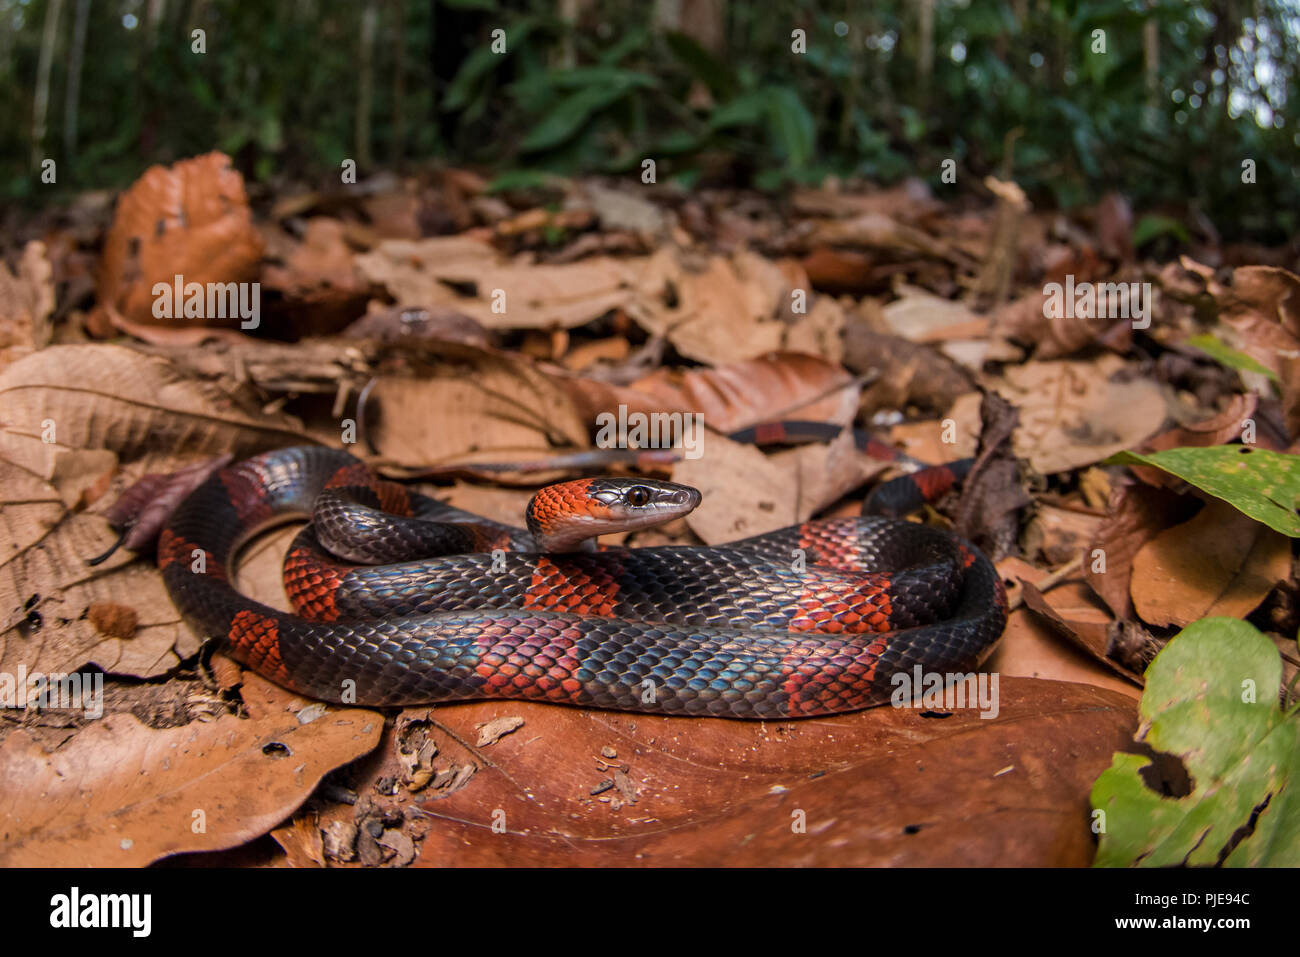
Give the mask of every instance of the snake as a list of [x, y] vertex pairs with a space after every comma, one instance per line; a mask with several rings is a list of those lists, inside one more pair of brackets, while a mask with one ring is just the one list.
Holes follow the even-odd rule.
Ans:
[[[1002, 581], [987, 557], [966, 540], [943, 528], [867, 514], [803, 522], [722, 545], [598, 546], [596, 536], [637, 529], [683, 517], [702, 502], [691, 486], [640, 477], [587, 478], [546, 486], [532, 496], [523, 528], [487, 520], [378, 476], [345, 450], [303, 446], [264, 453], [213, 472], [176, 507], [158, 536], [157, 563], [175, 606], [209, 639], [223, 639], [232, 658], [299, 695], [339, 704], [378, 707], [424, 705], [475, 699], [527, 700], [622, 711], [748, 719], [788, 719], [854, 711], [895, 700], [901, 674], [964, 674], [982, 663], [1003, 631], [1008, 607]], [[241, 593], [234, 579], [234, 564], [243, 546], [270, 525], [310, 516], [283, 559], [283, 585], [294, 611], [274, 609]]]

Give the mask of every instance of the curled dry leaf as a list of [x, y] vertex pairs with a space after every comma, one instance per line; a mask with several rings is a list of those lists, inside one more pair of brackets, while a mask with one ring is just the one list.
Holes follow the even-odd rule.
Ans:
[[1257, 607], [1277, 582], [1289, 577], [1291, 566], [1290, 539], [1245, 515], [1225, 501], [1211, 499], [1193, 519], [1162, 532], [1140, 549], [1133, 559], [1132, 596], [1139, 617], [1152, 624], [1184, 626], [1201, 618], [1216, 616], [1243, 618]]
[[51, 476], [57, 449], [107, 449], [115, 451], [123, 462], [155, 454], [171, 455], [183, 448], [188, 455], [244, 454], [303, 441], [296, 419], [241, 406], [235, 396], [187, 376], [173, 362], [114, 344], [50, 346], [0, 371], [0, 457], [40, 475]]
[[829, 444], [809, 444], [767, 456], [752, 445], [734, 442], [721, 435], [709, 434], [703, 439], [700, 458], [685, 458], [674, 465], [672, 480], [699, 488], [703, 497], [701, 505], [686, 518], [687, 525], [709, 546], [763, 533], [804, 521], [888, 466], [884, 463], [869, 459], [857, 452], [851, 431], [845, 429]]
[[1019, 465], [1011, 446], [1019, 423], [1019, 411], [999, 396], [989, 392], [981, 398], [979, 440], [976, 458], [962, 485], [954, 514], [954, 529], [997, 560], [1010, 551], [1019, 531], [1021, 510], [1031, 502], [1022, 485]]
[[0, 368], [48, 343], [50, 332], [48, 320], [55, 307], [53, 272], [44, 243], [34, 239], [25, 245], [15, 271], [11, 272], [4, 262], [0, 260]]
[[1134, 617], [1130, 588], [1133, 560], [1140, 549], [1170, 525], [1189, 516], [1195, 505], [1194, 498], [1178, 496], [1166, 490], [1134, 483], [1130, 480], [1112, 487], [1106, 515], [1088, 546], [1084, 559], [1084, 568], [1088, 583], [1103, 600], [1117, 619], [1127, 621]]
[[1019, 589], [1025, 604], [1011, 612], [1004, 634], [992, 655], [982, 666], [985, 671], [999, 673], [1004, 676], [1017, 676], [1094, 685], [1137, 698], [1141, 675], [1131, 674], [1106, 657], [1105, 630], [1110, 621], [1086, 592], [1077, 578], [1067, 580], [1043, 594], [1034, 587], [1050, 573], [1016, 558], [1005, 558], [997, 566], [1010, 593]]
[[417, 241], [391, 240], [380, 243], [372, 252], [356, 257], [357, 265], [365, 279], [384, 286], [399, 305], [428, 308], [443, 307], [461, 311], [488, 329], [569, 328], [582, 325], [630, 302], [635, 271], [624, 261], [610, 257], [596, 257], [569, 264], [510, 263], [503, 260], [492, 246], [479, 240], [458, 236], [423, 239]]
[[[146, 677], [163, 674], [197, 649], [200, 639], [178, 615], [155, 570], [122, 552], [93, 569], [86, 560], [107, 551], [115, 538], [103, 516], [69, 511], [64, 483], [112, 468], [105, 452], [124, 463], [129, 476], [151, 468], [169, 471], [183, 464], [172, 453], [179, 445], [198, 455], [234, 450], [237, 455], [302, 441], [286, 417], [242, 412], [226, 393], [183, 376], [170, 362], [114, 345], [51, 346], [0, 371], [0, 398], [5, 410], [0, 429], [0, 497], [8, 551], [0, 556], [0, 666], [12, 672], [20, 666], [51, 673], [74, 671], [92, 662], [109, 671]], [[87, 614], [96, 602], [118, 602], [130, 608], [139, 621], [131, 636], [100, 632]]]
[[1282, 387], [1283, 409], [1288, 429], [1292, 435], [1300, 434], [1300, 277], [1284, 269], [1267, 266], [1246, 266], [1235, 269], [1231, 290], [1217, 289], [1222, 321], [1235, 331], [1238, 347], [1277, 375]]
[[652, 334], [663, 336], [684, 356], [710, 365], [760, 355], [781, 348], [783, 324], [775, 319], [778, 297], [772, 289], [784, 281], [778, 269], [771, 262], [744, 252], [734, 258], [712, 257], [700, 272], [683, 269], [674, 250], [666, 247], [646, 261], [638, 280], [636, 298], [625, 305], [629, 315]]
[[868, 409], [904, 409], [912, 406], [936, 412], [944, 411], [961, 396], [970, 392], [974, 386], [972, 378], [962, 367], [936, 349], [877, 331], [863, 318], [857, 317], [846, 326], [844, 337], [844, 363], [851, 370], [859, 373], [878, 372], [876, 379], [864, 388], [863, 406]]
[[121, 546], [129, 550], [136, 550], [155, 540], [166, 520], [184, 498], [211, 475], [231, 462], [232, 457], [229, 453], [196, 463], [168, 474], [154, 473], [146, 474], [123, 493], [104, 514], [105, 519], [117, 529], [128, 528]]
[[[916, 709], [879, 708], [823, 720], [762, 724], [585, 711], [524, 703], [510, 710], [524, 716], [532, 733], [504, 738], [493, 747], [491, 767], [482, 768], [462, 790], [422, 805], [437, 822], [422, 845], [420, 862], [429, 865], [537, 865], [562, 859], [574, 865], [861, 865], [1084, 865], [1092, 859], [1093, 843], [1081, 802], [1087, 787], [1135, 728], [1134, 704], [1123, 696], [1087, 686], [1007, 678], [1000, 681], [998, 717], [984, 720], [972, 709], [924, 716]], [[474, 737], [473, 727], [500, 711], [493, 703], [475, 703], [437, 712], [450, 748]], [[609, 774], [593, 767], [591, 757], [606, 746], [617, 750], [637, 803], [616, 808], [612, 790], [591, 794]], [[505, 834], [494, 831], [493, 808], [504, 811]]]
[[1021, 425], [1015, 435], [1015, 452], [1042, 474], [1053, 474], [1093, 464], [1116, 452], [1136, 446], [1159, 429], [1166, 416], [1166, 404], [1158, 385], [1145, 379], [1112, 380], [1125, 364], [1118, 356], [1106, 355], [1092, 361], [1032, 361], [1018, 367], [1008, 367], [1001, 378], [990, 383], [993, 388], [1021, 411]]
[[565, 383], [588, 421], [593, 422], [600, 412], [616, 413], [621, 404], [629, 412], [699, 412], [708, 428], [726, 433], [773, 420], [797, 419], [849, 425], [857, 411], [858, 385], [841, 366], [813, 356], [794, 353], [780, 353], [728, 364], [711, 369], [658, 370], [623, 388], [589, 379], [565, 379]]
[[160, 282], [171, 284], [179, 274], [185, 283], [250, 283], [258, 278], [263, 247], [261, 238], [253, 225], [241, 177], [225, 154], [214, 152], [166, 167], [152, 166], [119, 199], [113, 225], [105, 239], [97, 292], [100, 304], [113, 306], [129, 320], [150, 326], [237, 325], [239, 317], [227, 320], [184, 316], [183, 309], [173, 307], [173, 318], [155, 318], [153, 286]]
[[903, 287], [899, 298], [884, 307], [881, 313], [891, 332], [913, 342], [942, 342], [950, 339], [977, 338], [988, 333], [989, 320], [974, 313], [964, 304], [937, 296], [920, 289]]
[[594, 423], [583, 416], [562, 379], [542, 373], [535, 364], [519, 356], [461, 345], [448, 345], [430, 369], [422, 370], [419, 378], [386, 376], [375, 381], [365, 408], [366, 438], [380, 455], [395, 463], [414, 467], [482, 462], [505, 462], [536, 459], [557, 448], [570, 450], [588, 448]]
[[[1089, 589], [1079, 580], [1068, 581], [1046, 593], [1041, 592], [1033, 582], [1021, 579], [1019, 583], [1025, 608], [1016, 613], [1023, 614], [1026, 610], [1052, 629], [1058, 637], [1067, 641], [1137, 686], [1142, 684], [1142, 671], [1155, 650], [1132, 646], [1136, 643], [1151, 644], [1149, 637], [1137, 628], [1113, 620]], [[1090, 677], [1089, 683], [1107, 685]]]
[[996, 315], [994, 326], [997, 335], [1035, 345], [1034, 357], [1041, 360], [1057, 359], [1072, 355], [1095, 343], [1120, 352], [1126, 350], [1132, 338], [1132, 320], [1109, 317], [1082, 317], [1074, 315], [1073, 310], [1045, 313], [1046, 296], [1040, 291], [1033, 291], [1000, 308]]
[[848, 246], [883, 250], [897, 255], [912, 256], [918, 254], [964, 266], [972, 265], [968, 259], [947, 243], [918, 228], [900, 223], [889, 216], [875, 211], [868, 211], [848, 219], [828, 220], [818, 223], [806, 240], [811, 245]]
[[340, 221], [327, 217], [313, 217], [307, 221], [302, 239], [285, 258], [284, 266], [269, 265], [264, 271], [263, 284], [267, 289], [277, 291], [282, 298], [277, 304], [277, 312], [283, 314], [295, 331], [305, 334], [324, 334], [341, 328], [354, 317], [365, 301], [370, 288], [369, 283], [360, 276], [354, 265], [352, 251], [345, 239], [346, 229]]
[[[14, 731], [0, 746], [0, 774], [9, 784], [0, 797], [0, 822], [7, 838], [0, 850], [0, 866], [143, 866], [176, 853], [228, 849], [266, 833], [290, 815], [312, 792], [326, 773], [369, 752], [379, 742], [383, 718], [365, 709], [332, 708], [326, 717], [301, 725], [290, 712], [270, 706], [276, 688], [247, 720], [227, 715], [210, 722], [160, 730], [147, 727], [128, 714], [115, 714], [88, 726], [58, 751], [48, 754], [22, 730]], [[257, 698], [260, 679], [248, 674], [244, 684]]]

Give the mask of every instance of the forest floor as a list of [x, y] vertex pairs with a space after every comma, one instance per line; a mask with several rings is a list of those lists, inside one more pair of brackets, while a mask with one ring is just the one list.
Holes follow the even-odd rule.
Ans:
[[[31, 675], [103, 674], [101, 708], [0, 708], [1, 864], [221, 863], [309, 866], [587, 863], [1086, 865], [1093, 862], [1294, 862], [1295, 849], [1269, 846], [1295, 810], [1264, 811], [1297, 753], [1292, 698], [1300, 596], [1293, 542], [1300, 533], [1300, 254], [1219, 241], [1206, 225], [1174, 256], [1116, 194], [1071, 214], [1033, 209], [1013, 182], [948, 199], [913, 181], [884, 191], [830, 184], [779, 195], [580, 180], [494, 193], [476, 173], [452, 169], [325, 190], [247, 188], [222, 155], [149, 171], [122, 197], [89, 191], [68, 207], [9, 219], [0, 254], [0, 699]], [[95, 567], [116, 539], [114, 503], [142, 479], [157, 523], [185, 487], [163, 478], [183, 468], [301, 443], [346, 447], [381, 471], [473, 512], [516, 525], [538, 485], [599, 471], [638, 472], [697, 486], [704, 503], [682, 521], [631, 535], [628, 544], [718, 544], [818, 517], [858, 513], [865, 490], [900, 467], [859, 450], [852, 429], [866, 429], [920, 462], [977, 461], [963, 486], [914, 517], [958, 530], [996, 561], [1013, 607], [1002, 642], [981, 671], [997, 678], [988, 707], [885, 707], [828, 718], [759, 723], [623, 714], [504, 700], [385, 711], [311, 703], [238, 666], [180, 617], [141, 534]], [[702, 413], [697, 447], [613, 449], [598, 425], [622, 407], [624, 414]], [[279, 565], [295, 528], [259, 537], [238, 570], [244, 592], [286, 609]], [[775, 420], [829, 423], [820, 441], [757, 444], [734, 433]], [[208, 307], [208, 283], [239, 282], [246, 312], [222, 321]]]

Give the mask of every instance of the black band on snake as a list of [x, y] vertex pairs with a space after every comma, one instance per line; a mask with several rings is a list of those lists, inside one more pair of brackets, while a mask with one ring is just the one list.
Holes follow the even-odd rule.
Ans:
[[[378, 478], [348, 453], [304, 446], [263, 454], [213, 474], [181, 504], [160, 536], [158, 561], [168, 588], [179, 609], [210, 637], [224, 636], [235, 659], [294, 692], [329, 701], [378, 707], [488, 698], [523, 699], [629, 711], [760, 719], [802, 717], [855, 710], [890, 701], [896, 674], [970, 672], [987, 655], [1006, 624], [1006, 597], [993, 565], [970, 544], [946, 531], [890, 518], [868, 516], [808, 522], [719, 547], [591, 548], [593, 536], [621, 528], [639, 528], [687, 513], [700, 502], [696, 489], [647, 479], [586, 479], [542, 489], [529, 506], [527, 530], [486, 521]], [[313, 512], [316, 519], [296, 539], [285, 561], [285, 585], [298, 614], [283, 613], [245, 597], [230, 582], [232, 563], [243, 542], [271, 524]]]

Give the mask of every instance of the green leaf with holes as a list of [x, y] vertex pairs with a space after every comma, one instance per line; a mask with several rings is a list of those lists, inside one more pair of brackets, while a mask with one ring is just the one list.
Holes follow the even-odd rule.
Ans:
[[1247, 515], [1290, 537], [1300, 537], [1300, 517], [1295, 509], [1300, 502], [1300, 456], [1239, 445], [1227, 445], [1201, 448], [1178, 448], [1147, 454], [1124, 451], [1110, 457], [1104, 464], [1149, 465], [1173, 474], [1206, 493], [1226, 501]]
[[1246, 622], [1226, 618], [1207, 618], [1189, 625], [1160, 652], [1147, 671], [1138, 738], [1156, 752], [1179, 759], [1188, 781], [1172, 796], [1148, 784], [1157, 764], [1145, 755], [1115, 753], [1112, 766], [1098, 777], [1091, 792], [1094, 826], [1101, 831], [1094, 866], [1168, 866], [1173, 865], [1300, 866], [1300, 795], [1289, 785], [1300, 784], [1300, 721], [1293, 710], [1284, 714], [1277, 703], [1282, 673], [1280, 656], [1272, 641]]

